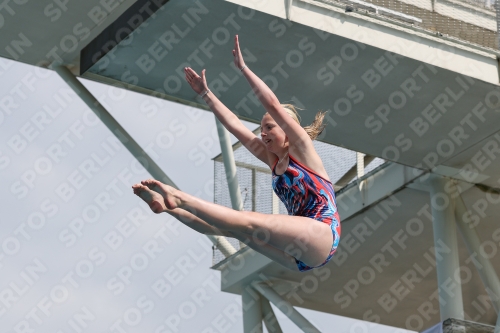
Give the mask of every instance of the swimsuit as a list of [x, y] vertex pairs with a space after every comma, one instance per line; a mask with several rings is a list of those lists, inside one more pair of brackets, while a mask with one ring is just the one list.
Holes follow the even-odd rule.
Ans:
[[299, 271], [305, 271], [325, 265], [332, 257], [338, 246], [341, 232], [340, 219], [337, 209], [334, 190], [331, 182], [318, 175], [313, 171], [302, 164], [289, 155], [289, 165], [282, 175], [275, 175], [276, 161], [272, 169], [272, 183], [273, 189], [276, 194], [284, 204], [288, 211], [288, 215], [308, 217], [321, 222], [325, 223], [330, 226], [333, 236], [333, 243], [330, 253], [324, 262], [318, 266], [312, 267], [295, 258]]

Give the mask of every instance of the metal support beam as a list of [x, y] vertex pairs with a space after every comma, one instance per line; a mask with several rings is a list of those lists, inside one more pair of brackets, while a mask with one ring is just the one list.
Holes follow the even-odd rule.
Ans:
[[228, 185], [231, 199], [232, 208], [239, 211], [243, 210], [243, 206], [241, 198], [241, 194], [238, 182], [235, 162], [229, 133], [220, 121], [216, 118], [215, 118], [223, 160]]
[[252, 174], [252, 187], [251, 200], [252, 211], [256, 212], [256, 206], [257, 182], [257, 171], [254, 169], [251, 170]]
[[[174, 183], [140, 146], [101, 104], [71, 72], [69, 69], [62, 65], [50, 66], [96, 115], [106, 126], [120, 141], [127, 149], [141, 164], [150, 174], [154, 178], [177, 189], [179, 189]], [[227, 256], [235, 253], [236, 251], [232, 245], [222, 236], [216, 236], [208, 235], [208, 238]]]
[[252, 285], [259, 293], [266, 298], [285, 314], [288, 318], [298, 326], [302, 331], [310, 333], [320, 333], [320, 331], [312, 324], [301, 314], [287, 301], [283, 299], [268, 285], [264, 282], [261, 283], [257, 282], [253, 282]]
[[280, 326], [278, 321], [270, 304], [268, 300], [263, 297], [261, 297], [261, 304], [263, 320], [267, 329], [269, 333], [283, 333]]
[[494, 4], [494, 6], [496, 13], [497, 32], [497, 48], [499, 48], [500, 50], [500, 1], [498, 0], [496, 0]]
[[235, 248], [227, 240], [224, 236], [220, 236], [208, 235], [207, 236], [218, 250], [223, 254], [226, 258], [236, 253], [237, 252]]
[[255, 291], [251, 285], [246, 285], [242, 290], [242, 299], [243, 321], [244, 333], [263, 333], [262, 320], [261, 296]]
[[459, 195], [456, 199], [456, 205], [455, 210], [457, 218], [457, 225], [463, 238], [467, 248], [472, 257], [474, 255], [474, 263], [482, 281], [495, 309], [496, 313], [500, 313], [500, 282], [493, 266], [488, 258], [483, 257], [480, 253], [481, 242], [475, 228], [464, 221], [463, 218], [467, 212], [467, 209], [462, 197]]
[[292, 19], [292, 14], [293, 0], [285, 0], [285, 7], [286, 15], [286, 19], [291, 21]]
[[[495, 0], [494, 6], [496, 13], [497, 37], [496, 35], [497, 48], [500, 49], [500, 0]], [[499, 76], [498, 81], [499, 83], [500, 81], [500, 56], [497, 56], [497, 71]], [[498, 321], [497, 323], [497, 330], [498, 328]]]
[[[451, 318], [460, 319], [464, 319], [463, 301], [462, 294], [461, 283], [456, 283], [455, 272], [459, 271], [458, 247], [457, 242], [455, 217], [454, 213], [455, 209], [454, 201], [445, 190], [446, 178], [432, 174], [429, 178], [431, 206], [433, 223], [435, 249], [441, 249], [436, 251], [436, 265], [438, 285], [438, 290], [440, 302], [440, 315], [441, 321]], [[456, 287], [450, 292], [449, 287], [451, 281]]]
[[[220, 146], [228, 185], [232, 208], [235, 210], [242, 211], [243, 209], [243, 203], [241, 198], [241, 194], [237, 177], [237, 171], [234, 157], [234, 153], [232, 147], [229, 132], [219, 120], [215, 116], [216, 125], [218, 133]], [[247, 245], [240, 241], [239, 244], [241, 248]]]
[[95, 114], [120, 141], [127, 149], [144, 167], [151, 175], [152, 177], [161, 181], [173, 187], [178, 188], [175, 184], [149, 156], [140, 146], [100, 103], [71, 72], [69, 69], [61, 65], [52, 66], [57, 73]]
[[360, 179], [365, 175], [365, 171], [364, 158], [365, 154], [358, 152], [356, 152], [356, 162], [357, 174], [357, 178], [358, 186], [359, 190], [362, 190], [362, 188], [365, 183], [365, 182]]
[[365, 154], [358, 152], [356, 152], [356, 161], [357, 177], [360, 178], [364, 176], [365, 172], [365, 167], [364, 160]]

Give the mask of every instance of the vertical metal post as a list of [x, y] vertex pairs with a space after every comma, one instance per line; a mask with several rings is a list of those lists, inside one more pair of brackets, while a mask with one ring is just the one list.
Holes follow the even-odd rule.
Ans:
[[[493, 4], [494, 9], [495, 7], [496, 17], [496, 25], [497, 29], [496, 36], [497, 48], [500, 49], [500, 0], [492, 0]], [[498, 82], [500, 82], [500, 59], [498, 56], [497, 59], [497, 70], [499, 77]]]
[[256, 185], [257, 187], [256, 174], [257, 172], [255, 168], [253, 168], [252, 171], [252, 191], [251, 195], [252, 205], [252, 211], [256, 212], [256, 191], [257, 193]]
[[365, 172], [365, 168], [364, 161], [365, 154], [358, 152], [356, 152], [356, 158], [357, 164], [356, 162], [357, 176], [357, 181], [359, 190], [361, 191], [364, 185], [364, 181], [360, 181], [360, 178], [364, 176]]
[[483, 257], [480, 253], [480, 248], [481, 242], [475, 228], [462, 220], [467, 211], [465, 204], [460, 194], [456, 199], [456, 208], [457, 224], [464, 241], [469, 252], [473, 257], [473, 261], [475, 265], [486, 290], [490, 297], [496, 312], [500, 313], [500, 282], [493, 266], [488, 258]]
[[356, 157], [357, 165], [356, 163], [357, 171], [357, 175], [358, 179], [364, 176], [365, 172], [364, 171], [365, 166], [364, 164], [364, 160], [365, 154], [358, 152], [356, 152]]
[[494, 6], [496, 13], [497, 32], [497, 48], [500, 48], [500, 0], [494, 0]]
[[233, 209], [241, 211], [243, 207], [240, 190], [237, 177], [236, 166], [229, 133], [220, 121], [216, 118], [215, 118], [221, 149], [227, 181], [229, 189], [232, 207]]
[[261, 296], [256, 292], [251, 285], [246, 285], [248, 286], [243, 287], [241, 295], [242, 299], [243, 321], [244, 333], [263, 333], [262, 320], [262, 309], [260, 300]]
[[[218, 133], [222, 156], [228, 185], [232, 208], [235, 210], [242, 211], [243, 207], [239, 185], [237, 177], [237, 170], [234, 158], [234, 154], [231, 143], [230, 136], [228, 131], [220, 121], [215, 116], [216, 125]], [[246, 246], [243, 242], [239, 241], [240, 248]]]
[[291, 21], [292, 17], [291, 18], [292, 14], [293, 0], [286, 0], [285, 3], [286, 19]]
[[454, 201], [444, 189], [446, 184], [446, 178], [432, 174], [429, 179], [429, 184], [431, 188], [430, 195], [432, 211], [435, 249], [443, 249], [436, 254], [436, 263], [438, 286], [438, 290], [440, 302], [440, 315], [441, 321], [451, 318], [460, 319], [464, 319], [463, 301], [461, 285], [460, 281], [456, 281], [459, 269], [458, 248], [456, 234], [456, 227], [454, 210]]
[[278, 321], [270, 304], [268, 300], [263, 297], [261, 297], [261, 303], [263, 320], [267, 329], [269, 333], [283, 333], [280, 326]]

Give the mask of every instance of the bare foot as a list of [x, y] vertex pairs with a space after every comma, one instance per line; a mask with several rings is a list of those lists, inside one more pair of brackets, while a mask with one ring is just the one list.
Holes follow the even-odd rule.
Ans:
[[134, 193], [146, 202], [154, 213], [158, 214], [163, 212], [167, 210], [163, 196], [158, 193], [141, 184], [136, 184], [132, 186]]
[[163, 197], [166, 208], [170, 210], [174, 209], [180, 206], [181, 200], [177, 196], [178, 190], [168, 185], [162, 183], [154, 179], [148, 179], [140, 182], [141, 184], [148, 187], [149, 189], [158, 193]]

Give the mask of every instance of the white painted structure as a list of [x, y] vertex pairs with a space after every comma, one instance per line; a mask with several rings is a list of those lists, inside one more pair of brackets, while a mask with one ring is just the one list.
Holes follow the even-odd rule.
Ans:
[[[44, 1], [30, 2], [30, 7], [15, 1], [11, 8], [17, 15], [3, 16], [0, 55], [37, 66], [54, 67], [91, 108], [104, 115], [105, 111], [78, 83], [73, 74], [206, 109], [181, 79], [180, 69], [186, 65], [211, 68], [208, 74], [212, 89], [242, 118], [258, 123], [263, 113], [250, 94], [237, 69], [230, 65], [231, 35], [239, 32], [249, 66], [273, 85], [278, 97], [288, 99], [294, 97], [310, 108], [303, 116], [305, 122], [311, 120], [316, 109], [332, 108], [323, 141], [394, 161], [362, 177], [363, 186], [350, 185], [338, 194], [338, 208], [343, 221], [343, 241], [333, 261], [323, 269], [304, 274], [287, 271], [247, 247], [234, 254], [227, 243], [224, 251], [229, 257], [212, 268], [221, 270], [223, 291], [242, 295], [243, 301], [255, 301], [244, 314], [245, 333], [269, 324], [274, 316], [267, 300], [292, 310], [287, 314], [302, 330], [315, 331], [314, 327], [292, 307], [298, 306], [414, 330], [420, 330], [448, 317], [465, 317], [488, 323], [497, 323], [500, 261], [489, 261], [487, 255], [476, 262], [471, 255], [485, 253], [485, 246], [500, 243], [497, 201], [493, 195], [500, 174], [498, 112], [500, 106], [498, 49], [430, 31], [400, 19], [391, 11], [378, 10], [378, 14], [364, 11], [345, 12], [345, 3], [332, 1], [292, 0], [281, 1], [217, 0], [195, 1], [173, 0], [166, 2], [124, 1], [114, 4], [93, 0], [73, 4], [79, 8], [63, 15], [66, 5]], [[490, 11], [455, 0], [417, 1], [400, 1], [423, 10], [422, 21], [433, 15], [446, 16], [494, 33], [497, 29], [495, 15]], [[128, 135], [127, 147], [134, 156], [148, 160], [152, 176], [169, 179]], [[460, 220], [471, 221], [474, 214], [463, 202], [470, 203], [485, 223], [465, 229]], [[478, 280], [484, 283], [481, 292], [491, 296], [493, 307], [478, 306]], [[477, 267], [464, 283], [460, 271], [469, 265]], [[239, 207], [237, 184], [231, 181], [235, 208]], [[33, 18], [34, 12], [44, 12], [47, 20], [41, 24]], [[112, 119], [101, 118], [114, 133], [117, 126]], [[227, 170], [231, 173], [230, 149], [226, 149]], [[464, 241], [456, 237], [456, 219]], [[129, 15], [138, 13], [144, 16], [134, 22]], [[438, 200], [441, 195], [448, 203], [441, 208]], [[149, 10], [159, 4], [161, 9]], [[118, 19], [123, 14], [130, 19]]]

